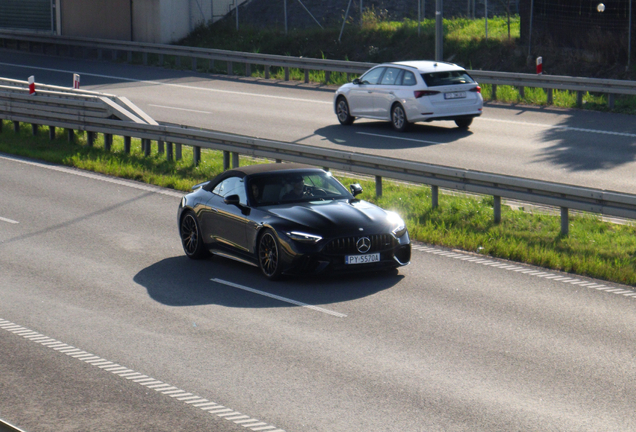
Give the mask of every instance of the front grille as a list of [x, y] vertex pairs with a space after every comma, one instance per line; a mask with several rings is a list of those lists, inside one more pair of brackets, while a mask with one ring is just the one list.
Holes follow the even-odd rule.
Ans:
[[332, 255], [337, 255], [360, 254], [356, 246], [357, 243], [360, 238], [365, 237], [369, 238], [371, 242], [371, 247], [367, 253], [371, 253], [380, 252], [393, 249], [395, 247], [397, 240], [390, 234], [376, 234], [376, 235], [349, 237], [340, 238], [332, 240], [324, 249], [324, 253]]

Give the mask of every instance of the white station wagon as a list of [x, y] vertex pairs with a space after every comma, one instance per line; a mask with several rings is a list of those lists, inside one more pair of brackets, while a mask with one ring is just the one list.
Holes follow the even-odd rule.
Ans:
[[480, 85], [462, 68], [454, 64], [431, 61], [408, 61], [404, 62], [386, 63], [375, 66], [353, 82], [341, 86], [334, 95], [334, 109], [340, 123], [344, 125], [351, 125], [356, 117], [390, 121], [394, 129], [401, 132], [405, 131], [410, 123], [437, 120], [454, 120], [458, 127], [466, 129], [471, 125], [473, 118], [482, 115], [483, 101]]

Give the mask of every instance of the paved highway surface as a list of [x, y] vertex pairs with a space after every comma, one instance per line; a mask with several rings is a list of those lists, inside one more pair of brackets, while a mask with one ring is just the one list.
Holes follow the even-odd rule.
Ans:
[[420, 245], [414, 250], [412, 264], [398, 272], [339, 278], [288, 279], [278, 283], [265, 281], [257, 269], [219, 258], [198, 262], [187, 260], [180, 247], [175, 218], [179, 193], [71, 169], [33, 163], [0, 154], [0, 417], [28, 431], [114, 430], [123, 431], [368, 431], [636, 431], [635, 313], [636, 292], [628, 288]]
[[476, 119], [468, 132], [459, 130], [452, 121], [417, 124], [406, 134], [395, 133], [386, 122], [359, 120], [351, 127], [340, 127], [333, 111], [332, 102], [334, 87], [326, 88], [319, 86], [241, 78], [230, 78], [117, 63], [79, 60], [0, 50], [0, 76], [24, 80], [35, 74], [36, 82], [72, 86], [72, 73], [80, 73], [82, 87], [125, 96], [158, 120], [277, 140], [317, 145], [330, 148], [374, 154], [484, 171], [633, 193], [636, 189], [636, 123], [633, 116], [565, 109], [487, 104], [482, 117]]
[[[30, 432], [92, 430], [279, 431], [636, 431], [635, 291], [629, 288], [421, 245], [414, 250], [412, 265], [394, 273], [338, 278], [288, 279], [278, 283], [268, 282], [253, 268], [219, 258], [194, 263], [183, 256], [174, 221], [180, 193], [0, 154], [0, 417]], [[29, 75], [52, 84], [70, 85], [71, 72], [81, 72], [83, 86], [127, 96], [157, 119], [282, 140], [309, 143], [531, 177], [633, 191], [635, 128], [630, 116], [489, 105], [467, 134], [446, 123], [417, 126], [410, 134], [396, 135], [384, 123], [363, 121], [350, 128], [338, 127], [330, 106], [331, 92], [299, 85], [222, 78], [118, 64], [79, 61], [0, 51], [0, 76], [25, 79]]]

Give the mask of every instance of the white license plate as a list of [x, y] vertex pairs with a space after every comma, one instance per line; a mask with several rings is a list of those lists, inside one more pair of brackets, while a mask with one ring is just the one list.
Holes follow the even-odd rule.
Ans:
[[445, 93], [444, 97], [446, 98], [444, 99], [451, 99], [466, 98], [466, 92], [452, 92], [448, 93]]
[[353, 255], [345, 256], [345, 264], [363, 264], [376, 262], [380, 262], [380, 253], [372, 253], [374, 254], [360, 255]]

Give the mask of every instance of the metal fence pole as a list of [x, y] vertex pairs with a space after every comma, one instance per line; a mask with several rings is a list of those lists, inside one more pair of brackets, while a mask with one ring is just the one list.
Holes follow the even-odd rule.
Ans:
[[344, 18], [343, 23], [339, 37], [338, 41], [340, 42], [344, 29], [346, 22], [347, 21], [350, 8], [352, 1], [353, 0], [350, 0], [348, 4], [346, 12]]
[[493, 205], [494, 213], [494, 223], [498, 225], [501, 221], [501, 197], [499, 196], [494, 196], [494, 201]]
[[288, 27], [287, 8], [287, 0], [284, 0], [284, 17], [285, 33], [287, 36], [288, 32]]
[[376, 193], [376, 197], [378, 197], [378, 198], [382, 196], [382, 177], [380, 176], [375, 176]]
[[488, 0], [484, 0], [485, 9], [485, 38], [487, 41], [488, 37]]
[[436, 16], [435, 39], [435, 61], [443, 61], [443, 0], [436, 0]]
[[561, 207], [561, 234], [566, 237], [569, 233], [569, 209], [565, 207]]
[[531, 52], [531, 42], [533, 17], [534, 5], [534, 0], [531, 0], [530, 13], [529, 31], [528, 42], [528, 51], [527, 64], [530, 65], [532, 61]]
[[431, 200], [432, 208], [434, 209], [438, 207], [439, 205], [439, 187], [434, 185], [432, 186], [431, 187]]
[[629, 70], [631, 57], [631, 49], [632, 27], [632, 0], [630, 0], [629, 5], [629, 20], [628, 41], [628, 54], [626, 70]]

